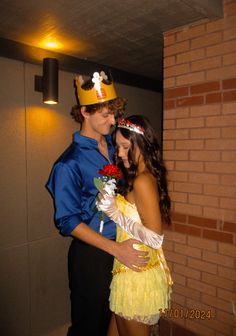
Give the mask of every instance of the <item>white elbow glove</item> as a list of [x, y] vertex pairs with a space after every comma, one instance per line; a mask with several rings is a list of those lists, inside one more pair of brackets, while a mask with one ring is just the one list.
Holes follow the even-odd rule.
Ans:
[[116, 203], [116, 199], [114, 195], [110, 195], [107, 193], [99, 193], [99, 201], [97, 201], [97, 206], [100, 211], [102, 211], [131, 236], [135, 239], [147, 245], [152, 248], [157, 249], [161, 247], [163, 241], [164, 235], [159, 235], [141, 224], [135, 221], [131, 218], [124, 215], [117, 207]]

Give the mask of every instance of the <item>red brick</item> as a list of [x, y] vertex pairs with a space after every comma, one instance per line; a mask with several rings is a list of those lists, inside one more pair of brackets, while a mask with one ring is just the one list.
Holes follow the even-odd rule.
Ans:
[[217, 31], [222, 31], [225, 27], [225, 20], [223, 19], [218, 19], [220, 20], [215, 20], [211, 21], [206, 24], [206, 29], [208, 33], [209, 33]]
[[170, 199], [171, 197], [172, 202], [176, 202], [174, 201], [179, 202], [186, 203], [187, 201], [188, 196], [187, 193], [183, 193], [171, 191], [169, 194], [170, 194]]
[[163, 150], [174, 150], [175, 148], [175, 142], [173, 141], [168, 141], [166, 140], [163, 144]]
[[180, 32], [177, 32], [176, 37], [177, 41], [180, 41], [187, 40], [191, 39], [195, 37], [202, 36], [205, 32], [205, 25], [198, 25], [196, 26], [190, 28], [192, 29], [184, 29]]
[[204, 194], [213, 195], [217, 195], [221, 197], [222, 196], [230, 196], [234, 197], [235, 195], [235, 187], [222, 185], [211, 185], [205, 184], [204, 187]]
[[188, 160], [188, 152], [186, 151], [180, 151], [174, 150], [176, 151], [165, 151], [163, 152], [163, 156], [164, 160]]
[[[222, 55], [230, 53], [236, 50], [236, 46], [235, 41], [229, 41], [221, 43], [211, 46], [207, 47], [206, 51], [206, 55], [207, 57], [211, 56]], [[232, 74], [231, 76], [227, 76], [226, 78], [228, 77], [232, 77]]]
[[209, 206], [215, 207], [219, 206], [219, 204], [218, 197], [208, 196], [201, 195], [189, 194], [189, 203], [191, 204], [195, 204], [203, 206], [206, 204]]
[[190, 93], [193, 94], [205, 93], [213, 91], [218, 91], [220, 88], [220, 82], [218, 81], [213, 81], [215, 82], [211, 82], [195, 85], [191, 86], [190, 89]]
[[201, 185], [196, 183], [197, 184], [189, 183], [181, 183], [175, 182], [174, 185], [174, 189], [175, 191], [184, 192], [188, 192], [188, 193], [192, 192], [200, 194], [202, 194], [202, 187]]
[[236, 277], [236, 272], [235, 268], [234, 270], [230, 268], [227, 268], [222, 266], [218, 266], [218, 272], [219, 276], [220, 276], [227, 279], [234, 281], [235, 281]]
[[205, 57], [205, 53], [204, 49], [198, 49], [196, 50], [192, 50], [182, 53], [176, 55], [176, 60], [177, 64], [185, 63], [194, 61], [195, 60], [201, 59]]
[[178, 76], [176, 79], [176, 85], [179, 86], [188, 85], [196, 83], [200, 83], [204, 81], [205, 79], [205, 73], [204, 71], [200, 71], [200, 72], [191, 73], [184, 75]]
[[218, 186], [219, 182], [219, 175], [215, 174], [197, 173], [191, 173], [189, 176], [189, 181], [191, 182], [198, 183], [202, 183], [217, 184]]
[[[235, 258], [236, 254], [236, 245], [232, 245], [223, 243], [219, 243], [219, 253], [222, 253], [220, 254], [231, 256]], [[235, 223], [231, 223], [234, 224], [235, 226]]]
[[228, 210], [219, 208], [215, 208], [206, 206], [203, 209], [203, 216], [205, 216], [217, 219], [222, 218], [222, 213], [223, 215], [225, 220], [229, 221], [230, 222], [234, 221], [236, 216], [236, 211]]
[[182, 107], [178, 108], [170, 110], [164, 111], [164, 118], [167, 119], [172, 119], [185, 118], [189, 116], [189, 107]]
[[222, 153], [222, 161], [229, 162], [236, 161], [236, 152], [234, 151], [229, 151], [227, 152], [228, 151]]
[[229, 79], [223, 80], [222, 85], [224, 90], [228, 89], [232, 89], [236, 88], [236, 78], [233, 78]]
[[219, 128], [209, 128], [203, 127], [205, 128], [198, 129], [194, 129], [190, 130], [190, 138], [195, 139], [203, 139], [201, 138], [208, 139], [213, 139], [220, 138], [221, 134], [221, 129]]
[[234, 324], [235, 323], [235, 319], [233, 313], [230, 314], [219, 310], [217, 310], [217, 312], [216, 317], [218, 321], [221, 321], [228, 324], [230, 326]]
[[[188, 139], [188, 130], [166, 130], [163, 132], [163, 136], [164, 140], [168, 140], [183, 139]], [[175, 149], [179, 149], [181, 148], [177, 148]], [[184, 147], [183, 149], [185, 149]]]
[[222, 137], [225, 138], [236, 138], [236, 127], [226, 127], [228, 128], [223, 128], [222, 131]]
[[220, 152], [218, 151], [191, 151], [190, 154], [190, 160], [195, 161], [219, 161], [220, 159]]
[[178, 284], [174, 284], [174, 289], [173, 291], [177, 293], [186, 297], [191, 298], [197, 300], [199, 300], [200, 296], [200, 292], [194, 289], [191, 289], [185, 286], [180, 285]]
[[[185, 305], [185, 300], [186, 300], [185, 296], [178, 294], [174, 292], [171, 294], [171, 298], [172, 304], [175, 303], [175, 304], [177, 303], [179, 305]], [[172, 308], [173, 310], [173, 305]], [[178, 283], [177, 281], [176, 283]], [[183, 283], [182, 285], [184, 285]]]
[[210, 284], [214, 284], [217, 287], [223, 288], [231, 290], [233, 290], [234, 286], [234, 282], [231, 280], [226, 279], [217, 275], [213, 275], [208, 273], [202, 272], [202, 275], [201, 280], [206, 283]]
[[164, 48], [164, 59], [167, 56], [178, 54], [182, 52], [188, 51], [189, 50], [190, 42], [188, 41], [183, 41], [185, 42], [175, 43], [172, 45], [165, 47]]
[[178, 119], [176, 122], [176, 128], [199, 128], [204, 126], [204, 118], [200, 117], [202, 118], [192, 118]]
[[[230, 65], [232, 66], [223, 66], [216, 69], [214, 69], [206, 70], [206, 80], [209, 81], [215, 80], [228, 78], [234, 76], [236, 76], [236, 69], [235, 65]], [[236, 43], [235, 44], [236, 46]]]
[[233, 243], [233, 235], [228, 233], [222, 232], [211, 230], [207, 230], [203, 229], [203, 238], [211, 239], [214, 240], [222, 242]]
[[164, 109], [166, 110], [175, 108], [175, 105], [176, 101], [174, 100], [165, 100], [164, 103]]
[[[184, 276], [174, 272], [172, 272], [171, 275], [174, 283], [182, 285], [186, 285], [186, 278]], [[171, 299], [173, 300], [173, 298], [171, 295]], [[178, 302], [177, 300], [176, 302]]]
[[206, 34], [204, 37], [202, 36], [191, 40], [191, 47], [192, 49], [197, 48], [207, 47], [211, 45], [214, 45], [222, 41], [222, 37], [221, 32], [214, 32], [216, 33]]
[[223, 35], [223, 39], [224, 41], [236, 39], [236, 28], [234, 28], [230, 29], [224, 30]]
[[174, 129], [176, 128], [175, 124], [175, 120], [166, 119], [168, 120], [164, 120], [163, 124], [163, 128], [164, 130], [167, 129]]
[[236, 90], [232, 90], [232, 91], [223, 92], [223, 102], [227, 102], [236, 100]]
[[220, 201], [220, 206], [221, 208], [226, 209], [236, 210], [236, 199], [235, 197], [233, 198], [221, 198]]
[[207, 250], [215, 252], [217, 251], [217, 245], [218, 243], [213, 241], [201, 238], [194, 237], [190, 237], [189, 235], [188, 240], [188, 245], [196, 247], [204, 249], [202, 250]]
[[216, 253], [209, 251], [203, 251], [202, 259], [208, 262], [211, 262], [216, 264], [223, 265], [227, 267], [232, 268], [234, 267], [234, 258], [227, 256], [221, 255], [223, 254]]
[[202, 172], [203, 170], [203, 162], [179, 161], [177, 162], [176, 163], [176, 170], [179, 171], [197, 172]]
[[168, 173], [168, 180], [170, 181], [185, 182], [187, 181], [188, 177], [188, 173], [186, 172], [177, 172], [173, 171], [173, 172]]
[[186, 242], [186, 235], [180, 234], [181, 233], [171, 232], [167, 232], [165, 236], [165, 239], [171, 240], [172, 241], [181, 243], [185, 244]]
[[176, 61], [174, 60], [176, 60], [176, 56], [169, 56], [171, 57], [166, 57], [164, 60], [164, 65], [163, 63], [164, 68], [169, 67], [175, 65]]
[[211, 105], [195, 106], [191, 107], [190, 111], [190, 115], [193, 116], [205, 116], [216, 115], [220, 115], [221, 113], [221, 106], [217, 104], [213, 105]]
[[193, 97], [189, 97], [177, 99], [176, 104], [177, 107], [183, 106], [187, 106], [200, 105], [204, 103], [204, 97], [202, 96], [191, 96]]
[[168, 89], [164, 91], [164, 98], [167, 99], [179, 97], [183, 96], [187, 96], [188, 94], [188, 87], [182, 87], [180, 88]]
[[202, 207], [195, 205], [186, 204], [182, 203], [175, 202], [174, 205], [174, 210], [178, 212], [183, 213], [199, 216], [202, 216]]
[[[205, 165], [205, 170], [206, 172], [217, 173], [224, 173], [227, 171], [228, 174], [232, 173], [232, 174], [236, 172], [236, 163], [232, 163], [226, 162], [228, 163], [222, 162], [206, 162]], [[178, 163], [183, 163], [181, 162], [180, 162]]]
[[204, 283], [200, 281], [197, 281], [193, 279], [188, 279], [187, 282], [187, 286], [190, 288], [195, 289], [201, 292], [211, 295], [215, 296], [216, 294], [216, 287], [214, 286], [209, 285]]
[[165, 78], [172, 77], [189, 73], [190, 69], [190, 68], [189, 64], [183, 63], [185, 64], [180, 64], [170, 67], [164, 69], [164, 74]]
[[222, 99], [222, 93], [210, 93], [212, 94], [207, 94], [205, 100], [206, 98], [206, 104], [221, 103]]
[[192, 268], [209, 273], [213, 274], [217, 274], [217, 265], [207, 262], [203, 261], [193, 258], [189, 257], [188, 259], [188, 263], [187, 265]]
[[[198, 149], [202, 149], [204, 148], [204, 144], [203, 140], [177, 140], [176, 143], [176, 148], [177, 150], [181, 149], [190, 150]], [[183, 131], [190, 132], [187, 130], [181, 130]], [[180, 130], [179, 131], [180, 133]]]
[[224, 7], [225, 9], [225, 13], [228, 15], [226, 16], [231, 16], [236, 14], [236, 8], [235, 1], [232, 1], [232, 0], [228, 2], [227, 1]]
[[174, 251], [177, 253], [184, 254], [184, 255], [193, 257], [199, 259], [201, 258], [201, 249], [194, 247], [187, 246], [182, 244], [175, 243], [174, 247]]
[[[223, 228], [224, 231], [227, 231], [236, 233], [236, 223], [233, 223], [225, 222]], [[235, 250], [235, 254], [236, 256], [236, 252]]]
[[233, 175], [222, 175], [221, 178], [221, 184], [226, 185], [236, 186], [236, 174], [231, 174]]
[[191, 64], [191, 70], [192, 72], [197, 71], [210, 69], [217, 68], [221, 66], [221, 56], [214, 56], [216, 57], [206, 58], [205, 58], [201, 60], [193, 61]]
[[186, 223], [187, 219], [187, 216], [183, 214], [180, 214], [175, 212], [173, 213], [172, 214], [172, 220], [175, 222]]
[[219, 309], [230, 313], [232, 311], [231, 302], [228, 302], [224, 300], [217, 298], [213, 296], [208, 295], [203, 293], [202, 296], [202, 302], [214, 307], [218, 308]]
[[189, 216], [188, 220], [189, 224], [191, 224], [196, 225], [201, 227], [216, 228], [217, 226], [216, 220], [211, 219], [207, 218], [191, 216]]
[[187, 259], [187, 257], [181, 254], [178, 254], [174, 252], [168, 251], [166, 249], [165, 254], [165, 256], [167, 260], [167, 261], [171, 261], [178, 264], [186, 265]]
[[175, 223], [175, 231], [183, 233], [188, 234], [195, 236], [200, 236], [201, 234], [201, 230], [202, 229], [198, 228], [192, 226], [179, 224]]
[[206, 149], [215, 150], [235, 150], [236, 148], [236, 139], [230, 140], [232, 139], [224, 139], [223, 141], [221, 140], [205, 140]]
[[[207, 327], [202, 325], [202, 323], [200, 326], [199, 320], [192, 320], [188, 319], [190, 320], [186, 320], [186, 328], [189, 330], [194, 332], [195, 334], [197, 330], [197, 335], [206, 336], [216, 336], [215, 333], [215, 331]], [[197, 322], [194, 322], [195, 321]]]
[[217, 291], [217, 295], [218, 297], [223, 299], [226, 300], [232, 301], [235, 302], [236, 300], [236, 293], [234, 291], [230, 291], [223, 289], [219, 288]]
[[164, 76], [163, 87], [164, 89], [171, 88], [175, 87], [176, 86], [176, 82], [175, 78], [165, 78]]
[[175, 34], [171, 33], [171, 34], [164, 33], [164, 42], [165, 46], [171, 45], [175, 43], [176, 41], [176, 34], [174, 33]]
[[227, 66], [229, 65], [236, 64], [236, 52], [232, 53], [231, 53], [223, 56], [223, 66]]
[[201, 276], [201, 272], [198, 270], [196, 270], [188, 266], [181, 265], [177, 264], [174, 264], [174, 271], [179, 274], [186, 276], [188, 278], [192, 278], [198, 280], [200, 280]]
[[216, 127], [231, 126], [236, 125], [236, 114], [235, 116], [229, 115], [225, 116], [211, 116], [206, 118], [206, 126], [209, 127]]

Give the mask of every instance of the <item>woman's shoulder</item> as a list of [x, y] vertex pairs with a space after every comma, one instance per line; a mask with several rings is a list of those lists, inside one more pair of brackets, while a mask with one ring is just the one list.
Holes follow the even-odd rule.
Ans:
[[147, 171], [141, 172], [143, 173], [138, 174], [134, 181], [133, 186], [134, 190], [139, 190], [141, 189], [145, 191], [145, 190], [155, 188], [156, 190], [156, 180], [154, 176], [149, 172]]

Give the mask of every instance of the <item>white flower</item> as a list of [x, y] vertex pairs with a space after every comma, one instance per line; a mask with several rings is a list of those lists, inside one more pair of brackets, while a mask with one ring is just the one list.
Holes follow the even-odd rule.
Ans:
[[115, 195], [116, 185], [116, 180], [114, 179], [109, 179], [104, 185], [103, 190], [107, 192], [110, 195]]

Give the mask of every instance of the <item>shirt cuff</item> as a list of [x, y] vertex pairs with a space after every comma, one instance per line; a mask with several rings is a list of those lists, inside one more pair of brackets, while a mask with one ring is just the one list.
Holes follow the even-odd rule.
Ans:
[[68, 216], [61, 218], [56, 221], [57, 228], [59, 229], [61, 234], [67, 236], [71, 235], [71, 233], [75, 228], [75, 227], [79, 225], [82, 221], [81, 217], [78, 215], [71, 215], [73, 216]]

